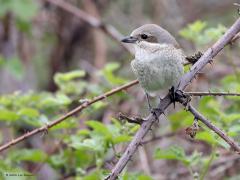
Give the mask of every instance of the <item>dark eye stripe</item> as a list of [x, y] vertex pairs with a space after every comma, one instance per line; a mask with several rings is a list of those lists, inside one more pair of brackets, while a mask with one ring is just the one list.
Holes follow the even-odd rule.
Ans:
[[141, 37], [143, 39], [147, 39], [148, 37], [148, 35], [144, 34], [142, 34]]

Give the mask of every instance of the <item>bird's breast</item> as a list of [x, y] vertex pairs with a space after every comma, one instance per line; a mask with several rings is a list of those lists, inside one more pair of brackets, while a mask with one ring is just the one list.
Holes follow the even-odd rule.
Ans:
[[141, 86], [149, 93], [156, 92], [160, 90], [167, 89], [176, 84], [183, 73], [182, 58], [182, 56], [176, 52], [163, 51], [159, 53], [144, 54], [144, 56], [137, 57], [132, 61], [131, 65], [133, 70], [139, 81]]

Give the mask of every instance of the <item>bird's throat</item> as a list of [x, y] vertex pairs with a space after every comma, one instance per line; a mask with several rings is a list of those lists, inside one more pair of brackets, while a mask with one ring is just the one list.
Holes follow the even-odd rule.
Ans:
[[162, 49], [168, 48], [169, 45], [167, 44], [165, 44], [151, 43], [143, 41], [138, 43], [135, 46], [135, 59], [142, 60], [150, 60], [154, 58], [158, 55], [159, 51], [164, 50]]

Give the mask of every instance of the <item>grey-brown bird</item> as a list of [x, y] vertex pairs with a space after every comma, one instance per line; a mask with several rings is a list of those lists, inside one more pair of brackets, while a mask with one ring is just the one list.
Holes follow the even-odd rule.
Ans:
[[140, 85], [144, 90], [146, 94], [148, 102], [149, 108], [152, 110], [149, 100], [149, 95], [152, 96], [158, 95], [160, 91], [168, 90], [172, 87], [176, 86], [178, 82], [184, 71], [183, 64], [185, 60], [185, 56], [179, 45], [173, 36], [167, 31], [159, 26], [155, 24], [146, 24], [134, 30], [131, 35], [123, 39], [122, 42], [127, 43], [133, 43], [135, 50], [135, 59], [131, 61], [131, 66], [134, 73], [139, 81]]

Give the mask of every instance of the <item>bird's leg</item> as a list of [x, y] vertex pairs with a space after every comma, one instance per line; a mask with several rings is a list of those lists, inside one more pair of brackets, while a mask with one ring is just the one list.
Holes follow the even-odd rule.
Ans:
[[150, 112], [152, 109], [152, 107], [150, 103], [149, 95], [146, 91], [145, 93], [148, 105], [148, 108]]
[[169, 89], [170, 97], [171, 101], [173, 102], [174, 108], [175, 108], [176, 97], [175, 90], [174, 86], [173, 86]]
[[161, 109], [157, 108], [152, 108], [151, 104], [150, 103], [149, 95], [146, 91], [145, 93], [148, 105], [148, 108], [150, 112], [154, 115], [156, 119], [158, 119], [157, 112], [158, 111]]

